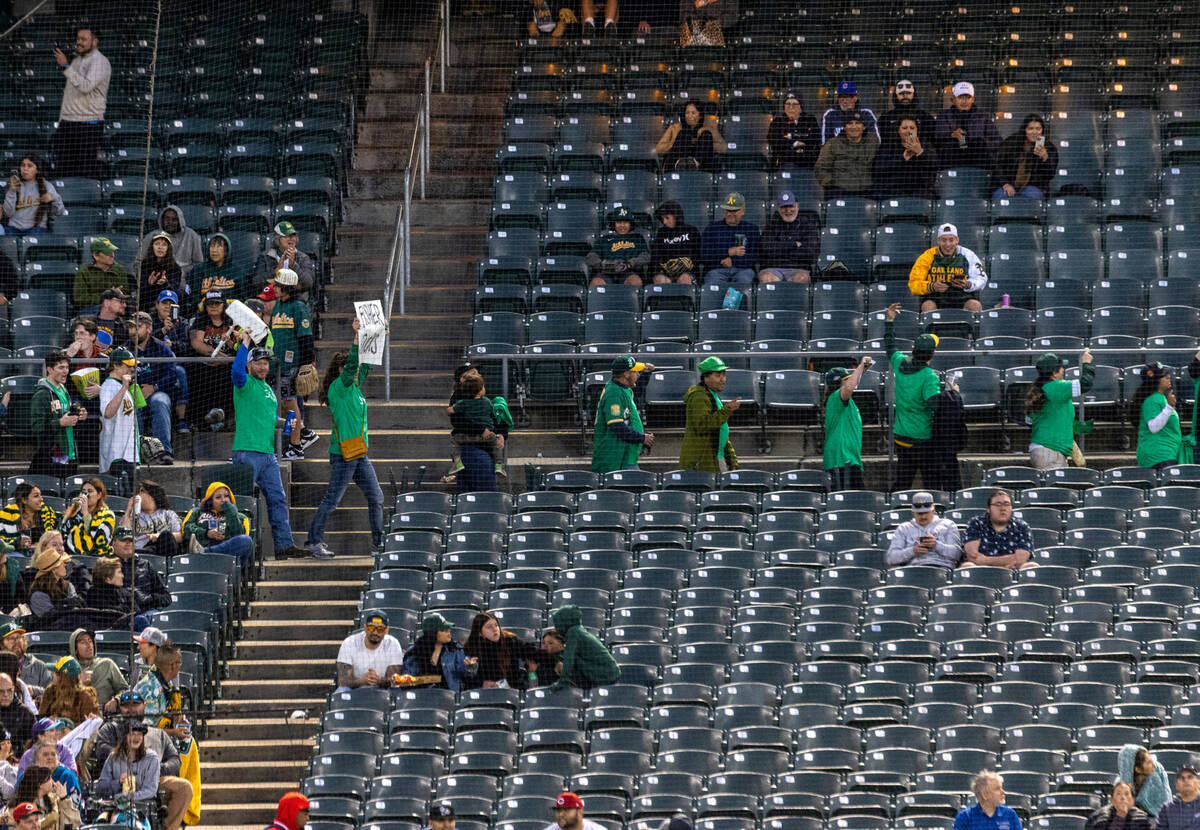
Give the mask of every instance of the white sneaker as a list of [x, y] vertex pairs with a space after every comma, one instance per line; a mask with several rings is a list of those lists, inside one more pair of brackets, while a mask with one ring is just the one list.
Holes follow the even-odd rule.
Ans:
[[189, 540], [188, 548], [191, 555], [201, 555], [205, 553], [205, 550], [203, 545], [196, 536], [192, 536]]
[[335, 557], [335, 553], [326, 546], [322, 541], [309, 547], [315, 559], [331, 559]]

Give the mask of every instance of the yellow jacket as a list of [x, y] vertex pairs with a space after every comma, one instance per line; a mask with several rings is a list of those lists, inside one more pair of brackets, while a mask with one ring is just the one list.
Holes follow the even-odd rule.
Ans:
[[911, 293], [917, 296], [926, 296], [932, 293], [932, 285], [936, 282], [949, 283], [952, 279], [965, 278], [968, 284], [964, 291], [968, 293], [979, 291], [987, 284], [987, 276], [977, 255], [969, 249], [960, 245], [951, 256], [943, 256], [937, 246], [931, 247], [918, 257], [910, 272], [908, 285]]

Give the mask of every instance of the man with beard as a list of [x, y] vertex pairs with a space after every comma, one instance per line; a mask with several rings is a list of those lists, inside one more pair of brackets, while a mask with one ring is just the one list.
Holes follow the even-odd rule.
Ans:
[[69, 61], [65, 53], [56, 47], [53, 54], [66, 79], [57, 127], [53, 140], [56, 163], [55, 175], [59, 177], [76, 176], [99, 179], [101, 172], [98, 157], [102, 148], [107, 95], [112, 73], [110, 62], [98, 49], [98, 37], [92, 28], [82, 27], [76, 30], [75, 58]]
[[934, 134], [935, 120], [932, 115], [919, 106], [916, 97], [915, 85], [911, 80], [903, 79], [897, 81], [894, 87], [894, 106], [879, 118], [879, 134], [884, 147], [899, 143], [898, 128], [900, 121], [905, 118], [911, 118], [917, 125], [918, 135], [931, 142]]
[[342, 642], [336, 661], [338, 691], [344, 691], [363, 686], [389, 687], [392, 674], [400, 672], [403, 662], [403, 648], [397, 639], [390, 635], [388, 617], [384, 611], [370, 610], [364, 614], [362, 631], [352, 634]]
[[603, 830], [602, 826], [584, 818], [584, 804], [581, 798], [576, 793], [567, 791], [560, 794], [556, 799], [554, 807], [555, 815], [555, 821], [547, 825], [546, 830]]

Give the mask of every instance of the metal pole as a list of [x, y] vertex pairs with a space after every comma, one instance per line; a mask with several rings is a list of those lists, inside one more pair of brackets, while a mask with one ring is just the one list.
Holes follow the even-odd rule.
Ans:
[[[411, 174], [407, 168], [405, 172], [404, 213], [404, 261], [403, 286], [411, 285], [411, 212], [412, 206], [411, 201], [412, 197]], [[403, 302], [404, 294], [402, 292], [402, 314], [404, 309]]]
[[[415, 159], [418, 169], [419, 188], [420, 198], [425, 200], [425, 176], [426, 164], [425, 157], [424, 136], [418, 134], [417, 143], [417, 154]], [[426, 110], [422, 110], [418, 115], [418, 130], [426, 134], [429, 125], [422, 123], [427, 117]]]
[[443, 27], [441, 75], [440, 84], [441, 90], [444, 94], [446, 87], [446, 71], [449, 64], [450, 51], [451, 47], [450, 38], [450, 0], [445, 0], [443, 7]]
[[428, 57], [425, 62], [425, 84], [424, 107], [424, 118], [422, 144], [423, 151], [422, 158], [421, 193], [421, 200], [425, 199], [425, 193], [424, 184], [425, 174], [428, 170], [430, 150], [431, 116], [431, 100], [432, 96], [431, 79], [431, 62]]

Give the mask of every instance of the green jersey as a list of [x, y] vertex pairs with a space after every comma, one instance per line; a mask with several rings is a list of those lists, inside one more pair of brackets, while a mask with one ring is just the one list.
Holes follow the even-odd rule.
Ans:
[[274, 308], [271, 319], [271, 333], [275, 340], [273, 363], [276, 370], [286, 373], [300, 366], [299, 341], [300, 337], [311, 337], [313, 333], [311, 323], [306, 304], [297, 300], [291, 300], [286, 302], [279, 301]]
[[247, 373], [246, 383], [241, 386], [233, 385], [233, 396], [235, 411], [235, 433], [233, 449], [271, 454], [275, 452], [275, 433], [278, 405], [275, 393], [269, 384]]
[[1138, 466], [1151, 467], [1164, 461], [1177, 462], [1182, 444], [1182, 435], [1178, 413], [1172, 412], [1165, 423], [1158, 432], [1150, 432], [1149, 422], [1159, 416], [1167, 406], [1167, 400], [1162, 393], [1157, 392], [1146, 398], [1141, 407], [1138, 428], [1137, 459]]
[[330, 410], [333, 429], [330, 442], [330, 455], [341, 456], [340, 442], [361, 436], [369, 448], [367, 420], [367, 408], [361, 388], [371, 369], [369, 364], [358, 364], [358, 347], [355, 343], [349, 350], [347, 360], [340, 375], [330, 386], [328, 392], [328, 405]]
[[900, 371], [901, 364], [908, 358], [899, 351], [891, 353], [889, 360], [892, 367], [895, 389], [895, 412], [894, 435], [925, 441], [931, 438], [933, 415], [926, 404], [927, 400], [940, 393], [940, 384], [936, 372], [926, 365], [914, 373], [905, 373]]
[[1073, 399], [1074, 382], [1066, 380], [1052, 380], [1044, 384], [1042, 388], [1045, 395], [1045, 402], [1042, 407], [1030, 415], [1032, 429], [1031, 434], [1031, 443], [1054, 451], [1066, 456], [1071, 456], [1074, 439], [1073, 423], [1075, 418]]
[[610, 380], [605, 386], [599, 402], [595, 421], [593, 454], [591, 470], [601, 474], [636, 465], [642, 448], [642, 444], [623, 441], [612, 430], [612, 426], [624, 424], [636, 432], [644, 432], [643, 424], [634, 401], [632, 390]]
[[862, 466], [861, 452], [862, 448], [862, 421], [860, 411], [852, 398], [845, 401], [841, 399], [840, 390], [835, 390], [826, 401], [824, 422], [825, 426], [824, 459], [823, 468], [828, 470], [846, 466]]

